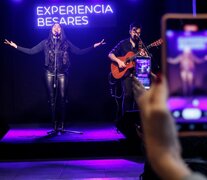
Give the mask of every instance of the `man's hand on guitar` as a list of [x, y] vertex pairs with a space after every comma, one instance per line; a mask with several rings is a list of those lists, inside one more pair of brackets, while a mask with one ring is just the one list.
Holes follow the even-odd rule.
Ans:
[[120, 61], [117, 61], [119, 68], [125, 68], [126, 66], [126, 65], [123, 61], [119, 60]]

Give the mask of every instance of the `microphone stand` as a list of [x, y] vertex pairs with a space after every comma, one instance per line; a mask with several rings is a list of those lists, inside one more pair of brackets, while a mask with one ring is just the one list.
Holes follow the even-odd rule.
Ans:
[[[55, 54], [54, 61], [54, 79], [53, 83], [54, 97], [54, 113], [53, 115], [55, 116], [54, 119], [55, 122], [52, 123], [58, 123], [55, 121], [56, 115], [56, 108], [57, 92], [58, 85], [57, 74], [57, 41], [58, 37], [56, 33], [53, 38], [54, 38], [54, 56]], [[58, 126], [56, 131], [56, 129], [55, 129], [48, 132], [46, 133], [49, 135], [54, 135], [58, 134]], [[56, 126], [59, 124], [54, 125]]]
[[[57, 46], [57, 41], [59, 37], [59, 34], [55, 34], [54, 37], [55, 37], [54, 40], [54, 46], [55, 44], [54, 48], [55, 46], [54, 52], [55, 56], [54, 61], [54, 82], [53, 86], [54, 90], [55, 98], [54, 110], [55, 114], [54, 117], [56, 114], [56, 109], [57, 97], [58, 85], [58, 81], [57, 66], [57, 55], [58, 51]], [[49, 136], [54, 135], [52, 136], [57, 135], [61, 133], [65, 133], [69, 132], [67, 133], [79, 134], [83, 134], [83, 133], [78, 131], [62, 130], [58, 128], [60, 127], [57, 127], [57, 130], [55, 129], [49, 132], [48, 133]]]
[[148, 56], [152, 57], [151, 53], [149, 53], [149, 52], [142, 40], [140, 36], [139, 35], [137, 36], [142, 45], [143, 46], [145, 51], [147, 52]]
[[[137, 36], [139, 40], [144, 48], [144, 49], [147, 53], [150, 58], [152, 58], [152, 54], [150, 53], [149, 52], [142, 40], [140, 36], [139, 35]], [[154, 63], [155, 62], [158, 69], [160, 68], [155, 59]]]
[[57, 77], [57, 41], [58, 37], [56, 34], [55, 39], [55, 41], [54, 45], [55, 43], [55, 48], [54, 52], [55, 56], [54, 63], [55, 61], [54, 70], [55, 74], [54, 79], [54, 86], [53, 84], [54, 89], [58, 90], [57, 89], [58, 84]]

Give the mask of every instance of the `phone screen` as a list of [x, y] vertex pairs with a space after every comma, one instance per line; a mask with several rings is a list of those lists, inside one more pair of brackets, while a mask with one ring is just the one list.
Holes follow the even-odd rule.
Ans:
[[165, 72], [167, 79], [169, 90], [169, 95], [168, 104], [169, 108], [177, 122], [178, 130], [195, 131], [207, 130], [207, 17], [192, 17], [190, 15], [186, 16], [181, 16], [166, 18], [164, 22], [164, 30], [162, 33], [165, 43], [163, 60]]
[[144, 85], [145, 89], [149, 89], [151, 84], [150, 71], [151, 73], [151, 58], [149, 57], [137, 57], [135, 60], [135, 75], [138, 80]]

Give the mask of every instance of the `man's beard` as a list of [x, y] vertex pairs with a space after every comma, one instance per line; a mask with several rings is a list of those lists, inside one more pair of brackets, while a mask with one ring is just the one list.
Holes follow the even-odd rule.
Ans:
[[130, 38], [136, 43], [139, 41], [139, 37], [135, 35], [134, 36]]

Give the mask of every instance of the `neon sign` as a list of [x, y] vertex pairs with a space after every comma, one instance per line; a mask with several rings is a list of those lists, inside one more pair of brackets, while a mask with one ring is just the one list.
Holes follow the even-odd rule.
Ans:
[[[97, 23], [97, 18], [99, 22], [100, 25], [101, 19], [102, 21], [104, 17], [107, 19], [114, 14], [114, 11], [111, 5], [107, 4], [102, 4], [84, 5], [80, 4], [82, 5], [61, 5], [43, 6], [39, 6], [36, 8], [37, 22], [37, 26], [39, 27], [52, 26], [54, 22], [58, 22], [63, 25], [68, 26], [84, 26]], [[96, 22], [91, 22], [93, 21], [95, 17], [96, 21]], [[104, 20], [103, 23], [105, 22]]]

